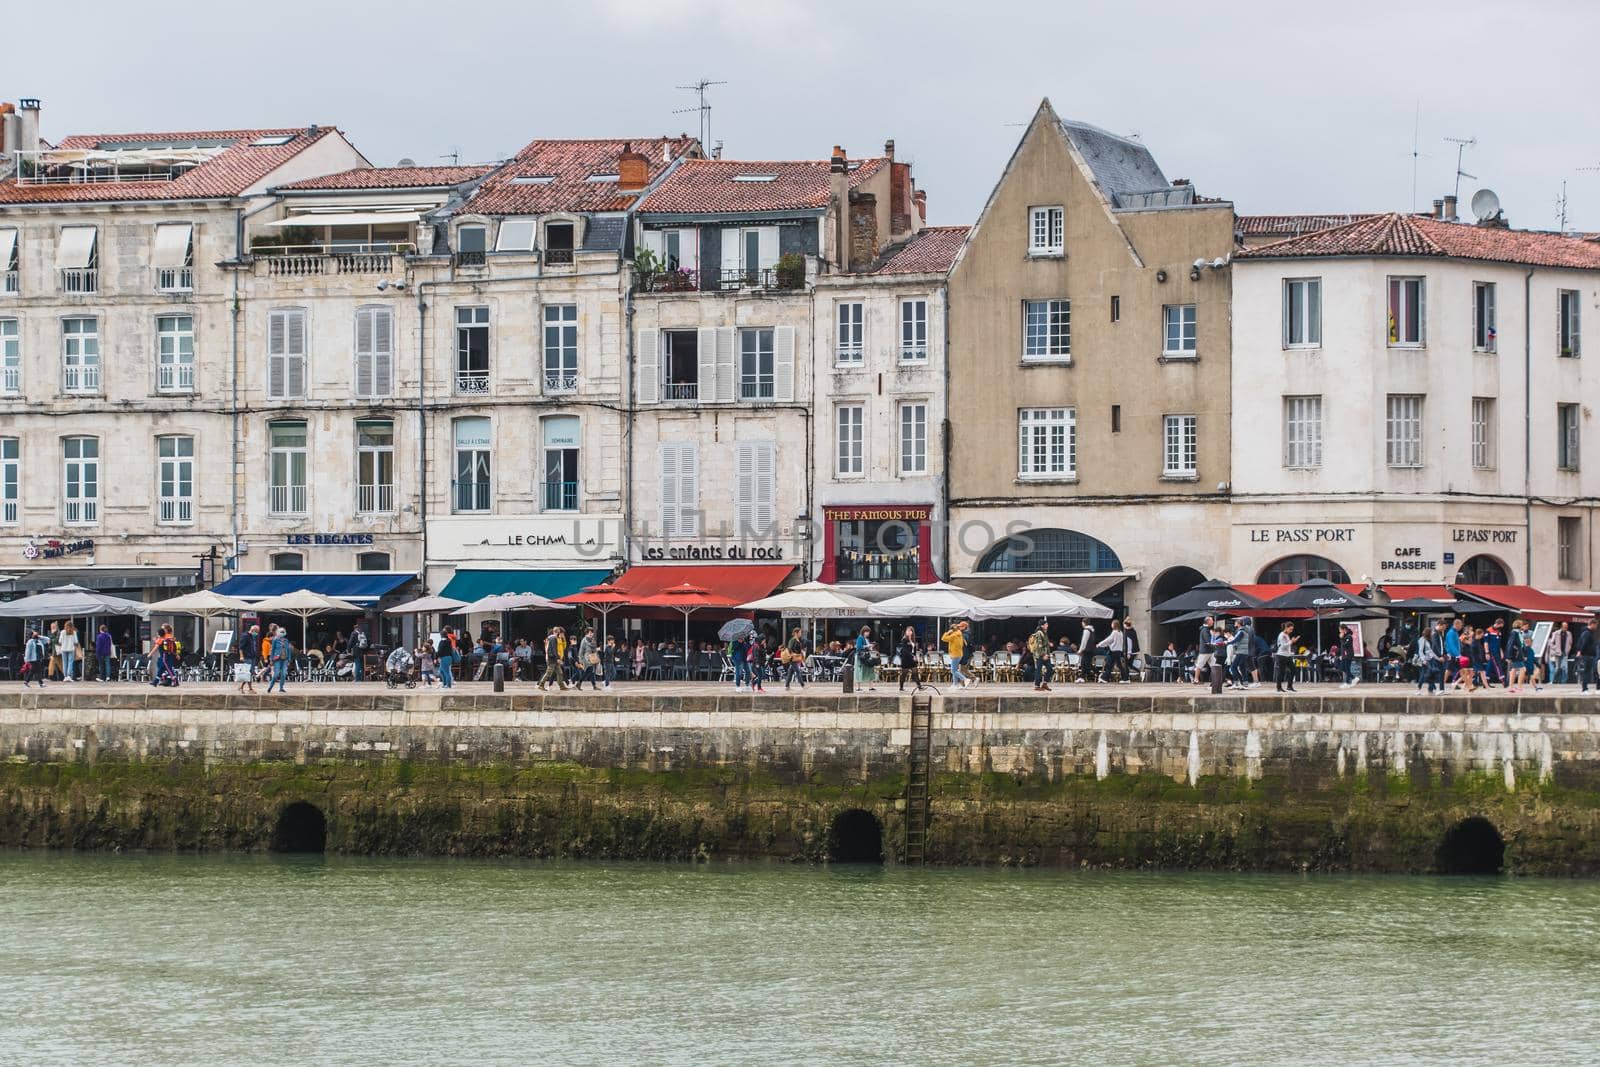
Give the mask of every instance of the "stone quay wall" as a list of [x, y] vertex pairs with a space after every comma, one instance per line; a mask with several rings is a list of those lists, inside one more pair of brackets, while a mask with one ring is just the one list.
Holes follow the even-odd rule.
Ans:
[[[314, 807], [330, 851], [361, 854], [566, 856], [690, 860], [739, 855], [815, 861], [850, 850], [865, 810], [879, 826], [885, 860], [903, 862], [912, 711], [909, 695], [482, 695], [309, 693], [278, 697], [187, 691], [95, 692], [88, 686], [71, 692], [0, 692], [0, 846], [88, 849], [263, 850], [281, 843], [288, 811]], [[946, 696], [933, 698], [927, 861], [948, 864], [1077, 865], [1255, 870], [1420, 871], [1462, 869], [1459, 853], [1503, 841], [1505, 869], [1519, 874], [1600, 874], [1600, 707], [1575, 698], [1428, 698], [1364, 693], [1334, 696]]]

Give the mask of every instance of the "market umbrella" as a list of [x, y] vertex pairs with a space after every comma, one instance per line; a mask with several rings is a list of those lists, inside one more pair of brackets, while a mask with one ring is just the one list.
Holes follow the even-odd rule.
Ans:
[[1020, 616], [1093, 618], [1111, 618], [1113, 613], [1110, 609], [1081, 596], [1065, 586], [1047, 581], [1041, 581], [1024, 587], [1009, 595], [987, 602], [972, 610], [973, 617], [986, 619]]
[[231, 615], [248, 610], [252, 607], [248, 602], [221, 594], [207, 588], [148, 605], [149, 612], [157, 614], [182, 614], [198, 616], [204, 623], [217, 615]]
[[601, 583], [596, 585], [586, 587], [576, 593], [556, 598], [554, 602], [558, 604], [570, 604], [593, 608], [601, 614], [602, 624], [600, 642], [604, 644], [607, 634], [608, 615], [611, 611], [631, 603], [631, 598], [611, 583]]
[[1166, 620], [1166, 625], [1175, 625], [1181, 623], [1201, 621], [1208, 617], [1214, 617], [1218, 616], [1231, 617], [1235, 615], [1235, 611], [1206, 609], [1191, 611], [1185, 614]]
[[83, 587], [70, 584], [51, 588], [46, 591], [0, 604], [0, 618], [30, 618], [114, 615], [149, 615], [150, 607], [144, 603], [94, 592]]
[[1223, 614], [1235, 609], [1259, 607], [1261, 603], [1258, 599], [1238, 590], [1228, 583], [1219, 579], [1208, 579], [1186, 592], [1153, 606], [1151, 610], [1155, 612], [1196, 612], [1201, 619], [1206, 614]]
[[918, 586], [907, 592], [876, 604], [876, 615], [894, 618], [933, 617], [937, 619], [961, 616], [991, 603], [949, 583], [937, 582]]
[[498, 613], [519, 610], [547, 610], [559, 608], [556, 602], [535, 593], [503, 593], [490, 595], [464, 605], [458, 609], [458, 613], [463, 614]]
[[1410, 598], [1388, 602], [1380, 607], [1393, 611], [1403, 611], [1427, 614], [1465, 614], [1483, 610], [1490, 606], [1479, 603], [1456, 600], [1438, 600], [1426, 598]]
[[875, 605], [822, 582], [813, 581], [800, 584], [768, 597], [740, 605], [746, 610], [776, 612], [780, 617], [793, 616], [812, 620], [812, 646], [816, 644], [815, 619], [825, 617], [858, 617], [875, 613]]
[[687, 656], [689, 641], [688, 635], [689, 616], [695, 611], [707, 608], [736, 608], [740, 606], [735, 599], [713, 593], [702, 587], [694, 586], [686, 581], [678, 586], [667, 588], [652, 596], [633, 600], [632, 605], [642, 607], [666, 607], [681, 612], [684, 617], [684, 648]]
[[464, 607], [467, 603], [455, 599], [436, 595], [422, 597], [385, 609], [385, 614], [403, 615], [410, 614], [417, 615], [439, 613], [451, 614]]
[[[1370, 600], [1346, 592], [1333, 583], [1324, 579], [1311, 579], [1260, 605], [1266, 611], [1294, 610], [1298, 611], [1311, 610], [1318, 625], [1326, 613], [1331, 614], [1349, 609], [1369, 609], [1375, 606]], [[1317, 628], [1317, 655], [1319, 660], [1322, 653], [1320, 624]]]
[[307, 589], [300, 589], [278, 596], [264, 599], [253, 603], [254, 610], [264, 613], [279, 613], [295, 615], [302, 619], [302, 641], [301, 650], [305, 651], [309, 616], [330, 612], [361, 614], [363, 609], [355, 604], [336, 598], [325, 596]]

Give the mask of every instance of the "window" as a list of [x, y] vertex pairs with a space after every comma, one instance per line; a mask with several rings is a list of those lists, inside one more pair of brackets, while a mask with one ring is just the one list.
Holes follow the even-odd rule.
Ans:
[[463, 225], [457, 229], [457, 249], [454, 262], [459, 266], [485, 266], [487, 259], [487, 249], [486, 228], [481, 225]]
[[577, 415], [546, 416], [543, 420], [543, 479], [542, 508], [546, 511], [576, 511], [579, 507], [579, 489], [580, 425]]
[[454, 420], [455, 460], [454, 495], [454, 510], [459, 513], [489, 511], [491, 504], [491, 453], [492, 441], [490, 420], [485, 417], [464, 417]]
[[186, 525], [193, 522], [195, 444], [192, 436], [161, 436], [158, 440], [158, 523]]
[[1320, 278], [1292, 278], [1284, 281], [1284, 343], [1286, 348], [1315, 348], [1321, 345]]
[[1122, 428], [1122, 414], [1120, 405], [1111, 405], [1111, 432], [1114, 434], [1120, 433]]
[[1580, 353], [1580, 309], [1579, 292], [1574, 290], [1559, 290], [1558, 295], [1558, 352], [1561, 357], [1577, 357]]
[[771, 276], [779, 257], [779, 230], [776, 225], [752, 228], [725, 227], [721, 231], [721, 281], [724, 288], [770, 285], [775, 279]]
[[858, 476], [864, 474], [864, 407], [860, 405], [842, 405], [836, 408], [837, 474], [841, 477]]
[[1557, 520], [1558, 544], [1558, 577], [1565, 580], [1575, 580], [1583, 577], [1583, 560], [1582, 521], [1581, 517], [1559, 516]]
[[377, 572], [388, 571], [391, 566], [391, 557], [390, 553], [378, 551], [356, 553], [356, 571], [371, 572]]
[[1063, 220], [1065, 215], [1061, 206], [1030, 208], [1029, 243], [1029, 255], [1061, 255], [1064, 251]]
[[[663, 330], [660, 334], [663, 399], [671, 401], [695, 400], [699, 399], [699, 333], [694, 330]], [[707, 382], [707, 399], [713, 399], [713, 383]]]
[[308, 466], [307, 423], [303, 421], [281, 421], [269, 424], [269, 514], [283, 516], [302, 515], [307, 512], [307, 470]]
[[1197, 343], [1197, 306], [1192, 304], [1164, 306], [1164, 341], [1163, 354], [1168, 357], [1191, 358], [1196, 355]]
[[1163, 476], [1170, 478], [1197, 478], [1197, 415], [1166, 415], [1163, 420], [1164, 434], [1164, 451]]
[[698, 465], [697, 446], [692, 443], [663, 443], [660, 447], [660, 512], [662, 536], [668, 538], [691, 538], [699, 535], [698, 482]]
[[1478, 555], [1470, 558], [1459, 568], [1455, 580], [1456, 584], [1469, 585], [1509, 585], [1509, 576], [1503, 565], [1498, 560], [1486, 555]]
[[280, 308], [269, 311], [268, 332], [268, 399], [293, 399], [304, 398], [306, 394], [306, 312], [304, 308]]
[[157, 390], [163, 392], [193, 392], [195, 388], [195, 360], [193, 318], [187, 314], [157, 317], [158, 364], [157, 369]]
[[1070, 301], [1062, 299], [1025, 301], [1025, 336], [1024, 359], [1049, 360], [1053, 359], [1066, 360], [1070, 358]]
[[67, 393], [88, 394], [98, 393], [100, 386], [100, 353], [97, 318], [79, 318], [63, 319], [63, 367], [62, 390]]
[[1497, 348], [1496, 305], [1496, 291], [1494, 283], [1476, 282], [1473, 288], [1473, 346], [1475, 351], [1489, 353], [1495, 352]]
[[1019, 410], [1019, 478], [1072, 478], [1076, 476], [1075, 408], [1041, 408]]
[[0, 295], [16, 294], [20, 291], [18, 263], [19, 256], [18, 245], [18, 231], [14, 228], [0, 228]]
[[394, 390], [394, 347], [392, 310], [388, 306], [372, 305], [356, 309], [355, 368], [355, 396], [362, 398], [392, 397]]
[[981, 573], [1010, 573], [1014, 572], [1073, 573], [1118, 571], [1123, 568], [1119, 558], [1111, 547], [1095, 538], [1074, 530], [1052, 529], [1035, 529], [1021, 535], [1008, 537], [985, 553], [976, 569]]
[[98, 263], [97, 230], [92, 226], [67, 226], [62, 228], [57, 245], [56, 266], [60, 280], [61, 292], [69, 294], [87, 294], [97, 292], [97, 269]]
[[915, 583], [919, 579], [921, 556], [919, 541], [923, 520], [839, 520], [834, 522], [834, 561], [836, 580], [840, 582], [882, 582]]
[[480, 394], [489, 392], [489, 331], [490, 315], [488, 306], [456, 308], [456, 340], [457, 358], [455, 391], [459, 394]]
[[13, 318], [0, 320], [0, 396], [17, 396], [21, 394], [21, 352], [20, 321]]
[[553, 223], [546, 225], [544, 257], [544, 262], [549, 265], [570, 265], [574, 262], [575, 240], [575, 224], [568, 222]]
[[739, 536], [753, 535], [759, 537], [766, 536], [773, 531], [776, 516], [774, 443], [770, 441], [737, 442], [735, 458], [735, 511], [736, 531]]
[[643, 234], [643, 247], [658, 258], [664, 271], [673, 273], [684, 272], [686, 277], [665, 280], [666, 288], [675, 288], [680, 285], [690, 289], [698, 287], [693, 283], [693, 276], [698, 266], [698, 231], [692, 228], [647, 230]]
[[390, 513], [396, 510], [394, 497], [395, 469], [394, 424], [389, 420], [361, 420], [356, 422], [357, 497], [356, 511], [363, 514]]
[[20, 439], [16, 437], [0, 437], [0, 524], [12, 525], [19, 523], [20, 499]]
[[1496, 467], [1495, 398], [1473, 397], [1471, 403], [1471, 428], [1472, 464], [1475, 469], [1486, 470]]
[[1387, 314], [1387, 329], [1388, 345], [1395, 347], [1420, 347], [1425, 343], [1425, 318], [1424, 311], [1425, 291], [1423, 278], [1412, 278], [1390, 277], [1388, 281]]
[[1350, 578], [1344, 567], [1333, 561], [1316, 555], [1298, 555], [1284, 558], [1264, 569], [1258, 577], [1259, 582], [1265, 584], [1298, 585], [1313, 579], [1319, 579], [1339, 584], [1349, 584]]
[[1113, 323], [1120, 321], [1120, 316], [1121, 308], [1119, 295], [1112, 295], [1110, 298], [1110, 321]]
[[1577, 471], [1580, 467], [1580, 406], [1576, 404], [1559, 404], [1557, 408], [1558, 421], [1558, 468], [1568, 471]]
[[271, 567], [272, 571], [304, 571], [304, 554], [292, 552], [274, 553], [270, 558]]
[[775, 380], [774, 329], [760, 329], [744, 329], [740, 331], [740, 357], [741, 361], [740, 394], [742, 399], [773, 399]]
[[156, 225], [151, 261], [155, 274], [155, 289], [164, 292], [186, 292], [192, 290], [193, 244], [193, 225], [186, 223], [169, 223]]
[[543, 310], [544, 326], [544, 394], [571, 393], [577, 391], [578, 375], [578, 341], [577, 308], [575, 304], [546, 305]]
[[902, 476], [927, 473], [927, 405], [923, 403], [904, 403], [899, 406], [900, 445], [899, 450], [899, 472]]
[[841, 302], [836, 305], [837, 339], [836, 359], [839, 364], [859, 364], [863, 361], [864, 349], [864, 305], [859, 302]]
[[1409, 394], [1391, 394], [1386, 399], [1386, 462], [1392, 468], [1414, 468], [1423, 466], [1422, 445], [1422, 418], [1423, 396]]
[[1290, 468], [1319, 468], [1322, 463], [1322, 396], [1284, 396], [1284, 466]]
[[75, 436], [63, 438], [64, 471], [63, 476], [63, 521], [70, 525], [92, 525], [98, 521], [99, 486], [98, 469], [98, 437]]
[[533, 250], [536, 222], [531, 219], [506, 219], [500, 223], [495, 251], [500, 252], [529, 252]]
[[928, 338], [927, 301], [923, 299], [911, 299], [901, 301], [901, 332], [900, 357], [901, 361], [916, 362], [925, 361], [928, 356]]

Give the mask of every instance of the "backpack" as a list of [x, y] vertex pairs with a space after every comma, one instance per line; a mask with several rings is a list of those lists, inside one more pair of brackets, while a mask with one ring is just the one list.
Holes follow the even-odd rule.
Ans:
[[369, 642], [364, 630], [357, 629], [354, 635], [354, 644], [358, 650], [364, 650], [369, 646]]

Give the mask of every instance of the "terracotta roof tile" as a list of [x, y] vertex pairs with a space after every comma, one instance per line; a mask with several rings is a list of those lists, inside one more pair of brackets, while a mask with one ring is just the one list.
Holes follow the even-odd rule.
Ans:
[[1600, 245], [1581, 238], [1546, 232], [1510, 230], [1392, 212], [1290, 239], [1235, 252], [1235, 259], [1310, 258], [1329, 256], [1377, 256], [1455, 258], [1526, 265], [1583, 269], [1600, 269]]
[[[685, 162], [639, 205], [640, 212], [671, 214], [752, 213], [825, 209], [831, 194], [830, 160], [798, 161], [692, 160]], [[850, 186], [855, 189], [889, 164], [888, 158], [876, 157], [851, 161]], [[734, 180], [771, 175], [772, 181]]]
[[[627, 145], [646, 157], [649, 181], [654, 181], [672, 161], [698, 148], [694, 137], [574, 140], [535, 140], [520, 151], [515, 158], [482, 184], [463, 208], [464, 213], [495, 215], [535, 215], [555, 211], [593, 212], [627, 210], [638, 198], [637, 191], [621, 191], [616, 181], [588, 181], [592, 175], [615, 175], [618, 170], [618, 157]], [[550, 178], [542, 183], [518, 182], [518, 178]]]
[[880, 274], [948, 273], [965, 240], [970, 227], [964, 226], [926, 227], [893, 252], [871, 273]]
[[[46, 184], [20, 184], [14, 177], [0, 183], [0, 204], [158, 200], [215, 199], [237, 196], [320, 139], [337, 132], [334, 127], [319, 127], [314, 131], [298, 127], [291, 128], [185, 132], [77, 135], [65, 138], [57, 147], [61, 149], [93, 149], [109, 143], [158, 143], [172, 141], [233, 140], [231, 145], [174, 180]], [[284, 144], [252, 145], [252, 141], [266, 137], [290, 137]]]
[[354, 190], [435, 187], [453, 185], [471, 181], [492, 171], [495, 165], [479, 165], [422, 167], [414, 166], [357, 168], [289, 183], [278, 187], [287, 190]]
[[1248, 237], [1292, 237], [1340, 226], [1374, 217], [1372, 213], [1355, 213], [1351, 214], [1290, 214], [1268, 215], [1240, 215], [1236, 217], [1236, 230], [1240, 235]]

